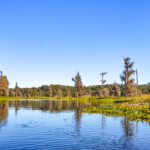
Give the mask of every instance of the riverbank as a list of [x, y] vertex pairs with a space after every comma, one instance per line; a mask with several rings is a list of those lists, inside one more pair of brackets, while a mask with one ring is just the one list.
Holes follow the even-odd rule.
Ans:
[[43, 100], [41, 99], [54, 100], [77, 100], [85, 102], [100, 103], [106, 103], [104, 104], [108, 103], [111, 104], [128, 103], [133, 104], [131, 103], [141, 104], [145, 104], [145, 105], [150, 103], [150, 95], [141, 95], [143, 96], [131, 97], [89, 97], [91, 96], [83, 97], [10, 97], [0, 96], [0, 100], [10, 100], [27, 99], [39, 99]]
[[143, 96], [133, 97], [77, 97], [79, 98], [71, 97], [30, 97], [0, 97], [0, 101], [5, 101], [14, 100], [25, 99], [31, 100], [36, 99], [45, 100], [78, 100], [79, 102], [86, 103], [90, 103], [92, 104], [91, 107], [84, 108], [83, 111], [83, 112], [88, 113], [100, 113], [111, 116], [126, 116], [128, 119], [133, 120], [141, 120], [150, 122], [150, 95], [141, 95]]
[[4, 101], [15, 100], [25, 100], [23, 99], [28, 100], [36, 99], [40, 99], [43, 100], [41, 99], [46, 100], [75, 100], [78, 98], [70, 97], [60, 97], [62, 98], [56, 97], [10, 97], [0, 96], [0, 101]]

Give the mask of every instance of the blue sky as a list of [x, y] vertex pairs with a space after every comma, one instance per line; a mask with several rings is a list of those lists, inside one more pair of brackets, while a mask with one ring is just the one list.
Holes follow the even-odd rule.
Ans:
[[107, 78], [107, 83], [120, 82], [119, 76], [123, 69], [123, 57], [130, 56], [134, 62], [135, 60], [135, 68], [137, 68], [139, 72], [139, 81], [141, 84], [150, 82], [150, 72], [149, 68], [150, 64], [150, 2], [149, 0], [20, 0], [1, 0], [0, 5], [0, 68], [8, 77], [10, 83], [10, 87], [14, 87], [17, 81], [20, 87], [29, 87], [50, 84], [56, 84], [73, 85], [71, 78], [75, 75], [78, 70], [81, 74], [84, 85], [95, 85], [100, 84], [100, 73], [104, 71], [108, 72]]

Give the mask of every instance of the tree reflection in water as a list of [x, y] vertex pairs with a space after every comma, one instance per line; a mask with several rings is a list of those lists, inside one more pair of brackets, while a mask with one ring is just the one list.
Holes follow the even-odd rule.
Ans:
[[77, 101], [61, 100], [49, 100], [51, 101], [46, 100], [36, 101], [38, 100], [32, 101], [27, 100], [29, 101], [19, 100], [21, 101], [16, 100], [18, 101], [10, 101], [9, 104], [10, 107], [14, 107], [15, 108], [15, 112], [17, 116], [17, 113], [20, 108], [25, 108], [35, 110], [47, 111], [47, 112], [49, 111], [50, 113], [54, 113], [66, 111], [74, 111], [75, 113], [76, 129], [78, 134], [80, 131], [80, 127], [82, 114], [82, 110], [84, 107], [88, 107], [92, 105], [91, 104], [90, 102], [88, 103], [82, 103]]
[[79, 110], [79, 108], [81, 112], [82, 108], [90, 106], [90, 103], [82, 103], [75, 101], [63, 100], [65, 101], [61, 100], [52, 100], [48, 101], [48, 100], [35, 101], [31, 101], [27, 100], [27, 101], [22, 100], [18, 101], [19, 100], [15, 101], [10, 101], [9, 104], [10, 107], [15, 107], [16, 112], [21, 108], [29, 108], [33, 110], [37, 110], [53, 112], [59, 112], [73, 110]]
[[132, 137], [134, 134], [134, 130], [133, 125], [131, 121], [125, 117], [124, 117], [122, 121], [122, 123], [124, 131], [126, 137]]
[[[20, 108], [23, 108], [35, 110], [39, 110], [47, 112], [54, 113], [66, 111], [71, 111], [75, 112], [75, 116], [76, 128], [77, 133], [80, 134], [80, 130], [82, 115], [82, 110], [84, 107], [88, 107], [92, 105], [90, 102], [86, 103], [82, 103], [77, 101], [61, 100], [23, 100], [15, 100], [17, 101], [12, 101], [5, 103], [1, 103], [0, 106], [0, 125], [6, 125], [7, 121], [8, 111], [8, 106], [11, 107], [15, 108], [15, 114], [17, 115], [18, 112]], [[130, 120], [125, 117], [123, 117], [121, 123], [122, 126], [124, 131], [124, 135], [129, 139], [134, 135], [134, 126]], [[103, 115], [102, 116], [101, 124], [102, 122], [102, 128], [105, 128], [106, 119], [105, 117], [107, 116]], [[136, 130], [138, 127], [137, 125]]]
[[3, 103], [1, 104], [0, 105], [0, 126], [5, 125], [7, 123], [8, 111], [8, 103]]

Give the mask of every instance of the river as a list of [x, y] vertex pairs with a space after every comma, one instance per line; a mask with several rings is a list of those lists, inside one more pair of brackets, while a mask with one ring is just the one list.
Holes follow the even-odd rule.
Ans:
[[0, 150], [31, 150], [48, 150], [55, 149], [76, 150], [101, 149], [112, 150], [116, 149], [121, 150], [121, 149], [138, 150], [149, 150], [150, 140], [150, 127], [149, 123], [145, 122], [141, 122], [131, 121], [124, 117], [113, 117], [107, 116], [100, 114], [94, 114], [82, 113], [82, 108], [92, 105], [89, 103], [82, 103], [75, 101], [69, 101], [61, 100], [57, 101], [53, 100], [16, 100], [18, 101], [0, 102]]

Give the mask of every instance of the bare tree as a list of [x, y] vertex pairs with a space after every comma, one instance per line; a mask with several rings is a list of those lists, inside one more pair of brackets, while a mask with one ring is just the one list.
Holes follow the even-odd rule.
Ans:
[[106, 80], [104, 80], [104, 76], [108, 73], [107, 72], [103, 72], [100, 74], [102, 78], [101, 80], [102, 86], [103, 89], [103, 86], [106, 82]]
[[19, 87], [18, 88], [18, 84], [17, 82], [14, 90], [15, 94], [15, 97], [22, 97], [22, 94]]
[[104, 80], [104, 76], [108, 73], [107, 72], [103, 72], [99, 75], [101, 76], [102, 90], [100, 90], [100, 94], [98, 95], [103, 96], [105, 96], [103, 97], [109, 96], [109, 89], [108, 88], [104, 88], [104, 84], [106, 83], [106, 80]]

